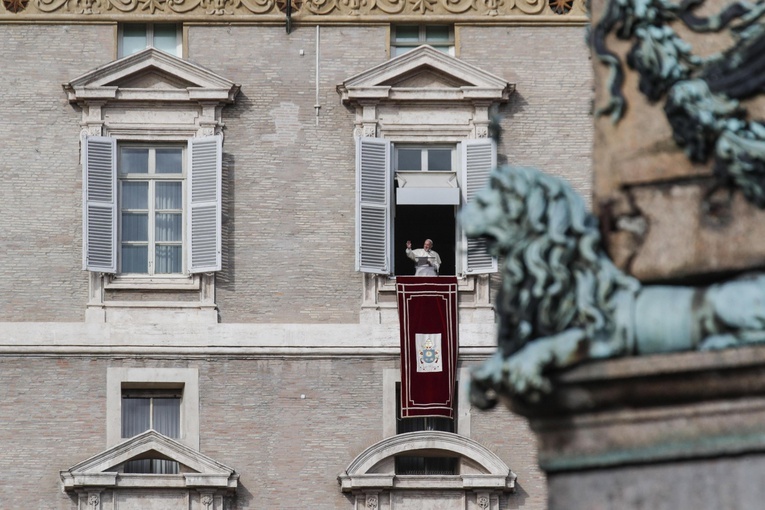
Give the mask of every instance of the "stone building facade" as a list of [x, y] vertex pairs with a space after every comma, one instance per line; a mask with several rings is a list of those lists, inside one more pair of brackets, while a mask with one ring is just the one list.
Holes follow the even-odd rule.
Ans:
[[[583, 28], [586, 18], [580, 2], [293, 2], [158, 2], [5, 0], [0, 8], [1, 118], [5, 127], [0, 159], [2, 186], [0, 248], [0, 507], [67, 510], [316, 508], [321, 509], [504, 508], [543, 509], [546, 501], [544, 478], [537, 467], [534, 440], [524, 421], [501, 409], [481, 414], [471, 409], [462, 383], [453, 433], [422, 431], [397, 439], [396, 385], [399, 375], [399, 334], [395, 303], [395, 274], [408, 269], [399, 232], [412, 228], [415, 244], [430, 236], [446, 262], [441, 274], [458, 275], [460, 290], [459, 379], [466, 382], [468, 369], [493, 351], [492, 264], [473, 253], [460, 234], [456, 213], [469, 197], [471, 147], [481, 147], [489, 160], [535, 166], [568, 177], [585, 196], [589, 191], [591, 140], [591, 75]], [[383, 174], [382, 235], [364, 222], [360, 138], [384, 149]], [[410, 451], [459, 460], [450, 473], [401, 474], [393, 464]], [[405, 148], [431, 165], [427, 151], [443, 150], [451, 167], [428, 176], [419, 190], [403, 165]], [[127, 400], [151, 401], [151, 431], [127, 435]], [[160, 400], [177, 406], [174, 433], [161, 433]], [[126, 463], [151, 458], [169, 462], [174, 468], [126, 470]], [[488, 138], [489, 119], [499, 114], [503, 136], [496, 147]], [[406, 185], [415, 186], [408, 204], [395, 203]], [[421, 222], [418, 207], [430, 210]]]

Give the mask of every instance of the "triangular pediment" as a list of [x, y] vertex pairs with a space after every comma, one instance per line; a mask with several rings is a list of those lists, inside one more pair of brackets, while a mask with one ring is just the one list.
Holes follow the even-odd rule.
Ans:
[[124, 77], [114, 82], [107, 84], [107, 86], [116, 86], [121, 88], [144, 89], [183, 89], [196, 86], [196, 84], [155, 68], [151, 68], [133, 75]]
[[89, 100], [176, 101], [204, 99], [231, 103], [240, 89], [238, 85], [196, 64], [153, 48], [148, 48], [137, 53], [109, 63], [74, 79], [63, 86], [72, 102], [85, 102]]
[[426, 45], [424, 45], [347, 79], [338, 88], [344, 102], [354, 102], [366, 99], [389, 100], [429, 100], [442, 101], [469, 100], [479, 98], [505, 102], [514, 89], [514, 84], [481, 69]]
[[182, 467], [182, 473], [175, 476], [185, 479], [186, 485], [232, 488], [237, 486], [238, 475], [233, 469], [179, 442], [153, 430], [149, 430], [125, 441], [75, 465], [60, 473], [66, 489], [96, 485], [118, 486], [121, 478], [131, 476], [119, 473], [119, 466], [129, 461], [147, 458], [156, 458], [178, 462]]
[[423, 66], [407, 74], [394, 77], [394, 78], [380, 85], [395, 87], [424, 88], [457, 88], [465, 86], [471, 86], [471, 84], [463, 80], [455, 78], [454, 76], [444, 73], [437, 69], [427, 66]]

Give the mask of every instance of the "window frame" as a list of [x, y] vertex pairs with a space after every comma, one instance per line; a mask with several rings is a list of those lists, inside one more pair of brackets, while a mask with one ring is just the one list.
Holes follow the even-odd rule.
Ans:
[[[460, 167], [459, 148], [459, 143], [418, 143], [392, 142], [393, 158], [393, 172], [446, 172], [455, 173], [459, 172]], [[451, 170], [433, 170], [429, 169], [428, 151], [431, 149], [451, 149]], [[413, 149], [420, 150], [421, 168], [420, 170], [399, 169], [399, 151], [402, 149]]]
[[[398, 435], [397, 428], [398, 420], [397, 411], [399, 407], [396, 388], [401, 382], [401, 369], [383, 369], [383, 414], [382, 419], [383, 437], [390, 437]], [[456, 381], [457, 387], [454, 423], [455, 431], [451, 433], [470, 438], [471, 432], [471, 406], [469, 398], [469, 393], [470, 367], [461, 367], [457, 369]]]
[[[452, 56], [456, 56], [456, 27], [452, 24], [446, 24], [428, 23], [424, 24], [404, 23], [390, 25], [390, 43], [389, 47], [390, 57], [394, 58], [404, 54], [422, 45], [429, 45], [440, 52], [442, 48], [449, 48], [442, 53]], [[427, 27], [447, 27], [449, 30], [449, 37], [448, 41], [428, 41], [427, 32]], [[412, 41], [401, 41], [397, 36], [398, 27], [410, 27], [416, 26], [418, 29], [418, 39], [416, 42]], [[397, 53], [397, 48], [410, 48], [398, 54]]]
[[197, 450], [199, 449], [199, 377], [197, 368], [144, 368], [122, 367], [107, 367], [106, 424], [107, 447], [113, 446], [126, 440], [122, 435], [122, 401], [124, 389], [133, 390], [172, 390], [181, 392], [180, 411], [180, 437], [175, 440]]
[[[123, 142], [117, 141], [117, 149], [117, 271], [114, 279], [140, 281], [149, 279], [159, 281], [182, 279], [186, 280], [189, 276], [187, 264], [188, 249], [187, 228], [188, 215], [187, 188], [188, 165], [187, 160], [187, 141], [175, 143], [163, 141], [155, 143], [149, 141], [143, 142]], [[122, 215], [125, 210], [123, 206], [122, 189], [124, 182], [137, 182], [148, 181], [148, 198], [147, 266], [148, 271], [144, 273], [127, 273], [122, 270], [122, 247], [124, 243], [122, 236], [123, 232]], [[181, 182], [181, 271], [177, 273], [156, 273], [156, 182]], [[135, 173], [131, 174], [121, 171], [120, 157], [121, 151], [126, 148], [147, 148], [149, 152], [148, 170], [146, 174]], [[156, 149], [180, 147], [182, 170], [180, 174], [156, 174]]]
[[[454, 239], [455, 275], [461, 278], [471, 275], [496, 273], [497, 269], [497, 259], [486, 252], [485, 241], [468, 239], [457, 221], [457, 216], [464, 206], [468, 204], [482, 186], [475, 184], [487, 181], [491, 171], [496, 165], [496, 143], [488, 138], [463, 139], [459, 141], [436, 141], [432, 143], [415, 142], [411, 143], [406, 139], [392, 139], [376, 137], [358, 137], [357, 142], [356, 169], [357, 173], [356, 191], [357, 197], [355, 267], [357, 271], [395, 278], [396, 247], [394, 230], [396, 201], [394, 182], [397, 173], [410, 174], [431, 173], [435, 177], [438, 173], [456, 176], [458, 187], [448, 198], [453, 198], [451, 202], [438, 201], [444, 196], [431, 194], [428, 198], [436, 197], [436, 201], [420, 203], [424, 205], [430, 204], [454, 205], [455, 223]], [[458, 165], [451, 171], [396, 171], [396, 147], [455, 147], [452, 160], [458, 160]]]
[[[155, 402], [160, 399], [172, 399], [176, 400], [178, 417], [177, 422], [178, 428], [175, 434], [165, 436], [174, 439], [179, 439], [181, 426], [180, 419], [180, 410], [182, 395], [182, 388], [174, 389], [138, 389], [123, 386], [122, 391], [121, 422], [121, 434], [123, 441], [128, 440], [150, 430], [160, 433], [155, 422]], [[128, 461], [122, 465], [121, 469], [124, 473], [145, 474], [179, 474], [179, 465], [177, 461], [157, 458], [146, 458]], [[148, 428], [129, 436], [124, 435], [125, 416], [126, 418], [124, 402], [126, 399], [148, 401], [148, 417], [149, 421]]]
[[[160, 49], [154, 46], [154, 25], [175, 25], [176, 29], [176, 48], [175, 52], [170, 54], [179, 58], [184, 58], [185, 54], [184, 37], [184, 28], [182, 23], [130, 22], [125, 23], [118, 23], [117, 30], [117, 58], [123, 58], [148, 48]], [[145, 25], [145, 30], [146, 46], [141, 50], [128, 54], [124, 54], [124, 29], [125, 25]]]

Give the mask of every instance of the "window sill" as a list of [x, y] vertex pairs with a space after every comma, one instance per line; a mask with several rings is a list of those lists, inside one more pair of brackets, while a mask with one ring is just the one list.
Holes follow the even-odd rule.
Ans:
[[[458, 287], [458, 292], [471, 292], [475, 290], [476, 275], [457, 275]], [[379, 275], [378, 277], [380, 284], [379, 290], [383, 292], [396, 292], [396, 276], [389, 276]]]
[[137, 276], [128, 276], [110, 275], [105, 277], [104, 282], [104, 288], [108, 290], [199, 290], [201, 287], [201, 279], [199, 274], [192, 275], [177, 275], [161, 277]]

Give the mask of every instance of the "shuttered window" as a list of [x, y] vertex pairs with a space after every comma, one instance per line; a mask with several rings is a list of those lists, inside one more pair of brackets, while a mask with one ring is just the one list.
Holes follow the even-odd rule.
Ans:
[[374, 138], [359, 138], [357, 148], [357, 189], [358, 201], [357, 224], [357, 270], [364, 272], [386, 274], [390, 271], [389, 251], [390, 245], [391, 184], [390, 158], [390, 143], [386, 140]]
[[[405, 257], [405, 241], [410, 239], [409, 229], [413, 231], [411, 236], [415, 249], [425, 238], [433, 238], [436, 250], [442, 259], [441, 274], [475, 274], [497, 272], [497, 260], [486, 252], [486, 242], [481, 239], [467, 239], [455, 224], [459, 208], [473, 199], [477, 193], [488, 184], [490, 172], [496, 165], [496, 147], [491, 139], [468, 140], [457, 145], [458, 157], [452, 158], [455, 148], [444, 145], [417, 146], [397, 143], [395, 151], [391, 151], [391, 142], [378, 138], [360, 138], [357, 142], [357, 240], [356, 267], [359, 271], [377, 274], [393, 274], [394, 270], [409, 269], [411, 265]], [[453, 171], [452, 160], [460, 163], [458, 171], [460, 193], [453, 202], [438, 202], [444, 204], [455, 204], [461, 195], [460, 205], [433, 205], [437, 202], [427, 201], [415, 203], [407, 200], [406, 205], [395, 205], [394, 193], [403, 191], [393, 187], [393, 166], [398, 171], [396, 175]], [[391, 154], [395, 154], [395, 161], [391, 162]], [[435, 232], [439, 232], [439, 238], [435, 239]], [[459, 264], [455, 272], [455, 259]], [[408, 175], [413, 182], [415, 175]], [[414, 274], [413, 270], [402, 274]]]
[[188, 226], [188, 237], [190, 241], [189, 272], [194, 273], [216, 271], [221, 270], [221, 176], [222, 136], [218, 135], [213, 137], [197, 138], [189, 141], [189, 192], [190, 218]]
[[[461, 188], [463, 196], [463, 204], [468, 204], [473, 200], [478, 192], [488, 186], [491, 171], [496, 165], [496, 147], [493, 141], [489, 139], [477, 139], [463, 142], [463, 176]], [[488, 253], [485, 239], [470, 239], [464, 238], [464, 243], [467, 248], [463, 256], [462, 264], [466, 274], [475, 274], [497, 272], [497, 260]]]
[[100, 272], [112, 273], [116, 272], [116, 208], [117, 204], [116, 162], [116, 144], [114, 139], [105, 137], [88, 137], [84, 140], [83, 151], [83, 269]]
[[188, 273], [216, 271], [221, 267], [220, 209], [221, 158], [222, 140], [220, 136], [191, 139], [187, 145], [156, 145], [129, 143], [117, 145], [112, 137], [86, 137], [83, 152], [83, 217], [83, 266], [85, 270], [128, 275], [182, 275]]

